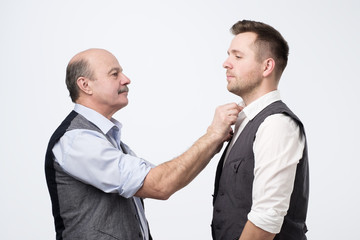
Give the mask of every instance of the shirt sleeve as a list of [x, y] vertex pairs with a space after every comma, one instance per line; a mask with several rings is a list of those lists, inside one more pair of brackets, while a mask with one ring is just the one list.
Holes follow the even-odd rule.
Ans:
[[133, 196], [142, 186], [145, 178], [153, 165], [145, 160], [129, 154], [125, 154], [121, 151], [113, 146], [102, 134], [95, 131], [80, 129], [67, 131], [60, 139], [58, 143], [54, 146], [53, 151], [55, 159], [68, 174], [83, 182], [91, 185], [105, 192], [112, 193], [117, 193], [122, 196], [128, 198]]
[[253, 203], [251, 211], [248, 215], [248, 219], [254, 224], [264, 230], [273, 233], [278, 233], [280, 232], [284, 217], [287, 213], [289, 206], [290, 199], [293, 188], [297, 165], [302, 157], [305, 144], [305, 138], [301, 136], [299, 126], [288, 116], [281, 114], [276, 114], [268, 117], [265, 120], [260, 126], [257, 132], [253, 147], [255, 160], [253, 190]]

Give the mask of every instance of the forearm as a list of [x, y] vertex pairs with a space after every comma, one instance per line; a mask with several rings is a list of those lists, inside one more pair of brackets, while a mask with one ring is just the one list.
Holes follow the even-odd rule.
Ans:
[[167, 199], [174, 193], [184, 187], [189, 183], [203, 170], [210, 160], [218, 151], [222, 145], [223, 139], [219, 138], [219, 136], [208, 131], [208, 132], [199, 139], [184, 153], [178, 157], [170, 161], [164, 163], [152, 169], [144, 180], [144, 185], [136, 194], [136, 196], [146, 198]]
[[247, 222], [239, 239], [240, 240], [273, 240], [275, 236], [275, 234], [265, 231], [262, 229], [253, 224], [252, 222], [248, 221]]
[[217, 108], [212, 123], [207, 130], [206, 134], [204, 135], [191, 146], [190, 149], [178, 157], [170, 161], [164, 163], [150, 170], [146, 177], [142, 186], [135, 195], [136, 196], [144, 198], [167, 199], [175, 192], [182, 188], [192, 181], [207, 164], [210, 160], [221, 148], [223, 142], [229, 140], [231, 127], [236, 121], [238, 113], [241, 109], [236, 103], [230, 103]]

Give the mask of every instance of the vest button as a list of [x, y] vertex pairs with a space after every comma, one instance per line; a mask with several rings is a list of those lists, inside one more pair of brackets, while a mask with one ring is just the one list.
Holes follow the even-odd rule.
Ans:
[[219, 213], [222, 211], [219, 209], [215, 209], [216, 212]]

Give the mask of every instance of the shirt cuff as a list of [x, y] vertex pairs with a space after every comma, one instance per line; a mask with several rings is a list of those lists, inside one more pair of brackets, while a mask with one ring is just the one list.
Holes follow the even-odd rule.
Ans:
[[258, 227], [268, 232], [275, 234], [279, 233], [283, 224], [284, 216], [281, 216], [271, 209], [267, 211], [261, 212], [257, 212], [253, 210], [252, 209], [248, 215], [248, 220]]

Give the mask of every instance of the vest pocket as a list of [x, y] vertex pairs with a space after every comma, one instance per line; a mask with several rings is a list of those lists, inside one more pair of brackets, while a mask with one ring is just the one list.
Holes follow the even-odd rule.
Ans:
[[243, 159], [239, 159], [235, 161], [236, 162], [231, 163], [232, 172], [235, 174], [237, 174], [241, 165], [241, 164], [243, 161]]
[[[234, 194], [235, 198], [241, 198], [242, 202], [250, 196], [249, 200], [251, 201], [251, 197], [253, 180], [253, 159], [249, 158], [241, 158], [231, 163], [230, 167], [231, 169], [231, 174], [229, 184], [231, 186], [232, 190], [231, 192]], [[249, 205], [248, 201], [244, 201], [248, 203]]]
[[106, 238], [104, 237], [110, 238], [116, 240], [114, 239], [119, 240], [120, 240], [120, 239], [116, 237], [111, 234], [107, 233], [107, 232], [100, 229], [96, 229], [96, 232], [97, 230], [99, 234], [103, 235], [103, 238]]

